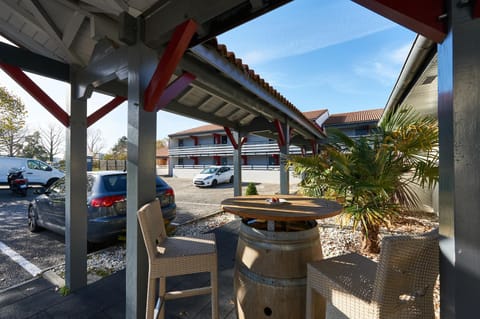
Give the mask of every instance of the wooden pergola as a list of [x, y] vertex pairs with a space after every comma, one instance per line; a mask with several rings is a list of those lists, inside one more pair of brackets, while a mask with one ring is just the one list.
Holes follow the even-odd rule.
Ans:
[[[33, 96], [67, 128], [66, 283], [73, 290], [86, 285], [86, 128], [128, 98], [127, 271], [126, 317], [143, 317], [146, 288], [146, 256], [135, 213], [140, 206], [154, 197], [156, 119], [155, 112], [160, 109], [196, 118], [223, 126], [236, 148], [236, 157], [241, 158], [242, 138], [251, 133], [274, 137], [279, 143], [282, 153], [287, 154], [290, 143], [308, 147], [316, 144], [324, 134], [277, 92], [238, 59], [213, 40], [214, 36], [285, 4], [289, 0], [207, 0], [203, 1], [169, 0], [8, 0], [0, 2], [0, 33], [19, 47], [0, 45], [0, 66]], [[439, 205], [441, 242], [441, 318], [469, 317], [477, 311], [476, 298], [480, 293], [480, 214], [480, 198], [480, 179], [473, 175], [480, 170], [477, 147], [480, 134], [480, 94], [478, 89], [480, 82], [480, 44], [477, 40], [480, 30], [480, 1], [436, 0], [421, 1], [369, 0], [353, 0], [364, 6], [423, 35], [438, 44], [438, 115], [440, 127], [440, 201]], [[71, 86], [66, 112], [22, 72], [28, 71], [69, 82]], [[113, 99], [95, 113], [87, 115], [86, 104], [93, 91], [111, 94]], [[288, 174], [281, 174], [281, 193], [288, 193]], [[239, 158], [235, 164], [236, 175], [241, 171]], [[235, 184], [236, 195], [240, 188], [240, 177]]]

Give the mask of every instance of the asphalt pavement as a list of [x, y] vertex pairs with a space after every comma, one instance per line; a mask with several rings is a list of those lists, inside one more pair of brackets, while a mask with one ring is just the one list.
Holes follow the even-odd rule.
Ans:
[[[20, 197], [3, 188], [0, 192], [0, 291], [4, 290], [33, 278], [34, 274], [28, 272], [19, 264], [26, 264], [43, 271], [57, 265], [64, 263], [65, 246], [63, 237], [50, 231], [44, 230], [37, 233], [31, 233], [27, 226], [27, 211], [28, 203], [36, 196], [30, 188], [27, 197]], [[233, 184], [220, 184], [213, 188], [200, 188], [193, 185], [191, 179], [185, 179], [173, 177], [162, 177], [174, 188], [177, 206], [177, 216], [172, 222], [178, 225], [188, 223], [198, 219], [204, 218], [221, 211], [221, 201], [226, 198], [233, 197]], [[266, 184], [256, 183], [258, 194], [273, 194], [279, 192], [279, 184]], [[243, 187], [243, 195], [247, 186], [246, 183]]]

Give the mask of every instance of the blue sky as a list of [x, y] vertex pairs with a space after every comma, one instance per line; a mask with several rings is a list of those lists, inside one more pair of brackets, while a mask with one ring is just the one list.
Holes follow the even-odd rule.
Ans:
[[[332, 113], [338, 113], [384, 107], [415, 37], [414, 33], [381, 17], [349, 0], [296, 0], [269, 13], [219, 36], [218, 41], [223, 44], [239, 58], [297, 107], [302, 111], [307, 111], [326, 108]], [[103, 131], [104, 151], [108, 151], [122, 135], [127, 135], [127, 111], [126, 102], [93, 125], [91, 129]], [[38, 129], [51, 122], [56, 123], [55, 119], [51, 116], [21, 88], [0, 70], [0, 84], [21, 98], [27, 106], [29, 113], [27, 124], [31, 130]], [[160, 111], [157, 116], [157, 138], [163, 138], [170, 134], [206, 123]], [[65, 105], [68, 86], [64, 83], [30, 75], [61, 107]], [[89, 113], [106, 103], [110, 97], [96, 95], [89, 100]]]

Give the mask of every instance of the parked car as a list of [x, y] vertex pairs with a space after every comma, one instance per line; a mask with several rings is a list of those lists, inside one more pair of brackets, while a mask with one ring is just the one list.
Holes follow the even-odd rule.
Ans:
[[36, 159], [15, 157], [0, 156], [0, 185], [8, 185], [7, 177], [10, 169], [15, 168], [24, 170], [23, 174], [26, 179], [27, 177], [29, 185], [35, 185], [50, 186], [55, 181], [64, 176], [64, 173], [42, 161]]
[[204, 169], [198, 174], [193, 178], [193, 183], [195, 186], [202, 187], [215, 186], [221, 183], [233, 183], [234, 174], [233, 169], [227, 166], [211, 166]]
[[[127, 173], [122, 171], [96, 171], [87, 173], [87, 204], [88, 224], [87, 241], [91, 243], [97, 243], [116, 238], [125, 232], [126, 226], [126, 195]], [[63, 235], [65, 231], [65, 178], [61, 178], [46, 189], [43, 193], [32, 200], [28, 208], [28, 226], [30, 231], [37, 232], [41, 227]], [[161, 202], [162, 210], [165, 221], [169, 222], [176, 217], [176, 208], [174, 190], [164, 180], [156, 176], [156, 193]]]

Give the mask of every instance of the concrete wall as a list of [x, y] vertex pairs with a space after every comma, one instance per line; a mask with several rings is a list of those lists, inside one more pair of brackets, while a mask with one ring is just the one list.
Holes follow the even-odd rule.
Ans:
[[[247, 170], [243, 169], [242, 172], [242, 182], [269, 183], [276, 184], [280, 184], [280, 173], [278, 169], [274, 170]], [[173, 173], [173, 177], [189, 179], [193, 179], [194, 176], [199, 173], [201, 169], [175, 168], [174, 167]], [[290, 172], [290, 184], [297, 184], [300, 182], [300, 178], [293, 176], [293, 172]], [[157, 173], [161, 171], [157, 169]], [[164, 171], [167, 172], [166, 168]]]

